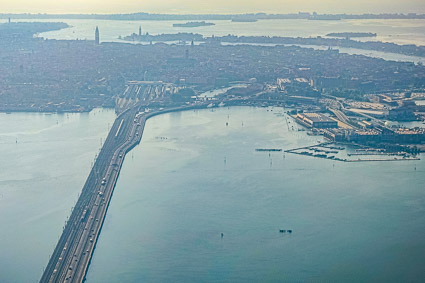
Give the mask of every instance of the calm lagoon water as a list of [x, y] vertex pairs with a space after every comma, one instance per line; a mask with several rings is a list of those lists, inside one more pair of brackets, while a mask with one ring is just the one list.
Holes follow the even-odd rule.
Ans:
[[[331, 48], [336, 49], [341, 53], [352, 55], [363, 55], [368, 57], [377, 58], [383, 59], [388, 61], [407, 62], [412, 62], [416, 64], [420, 63], [425, 65], [425, 57], [406, 55], [395, 53], [370, 50], [353, 48], [335, 47]], [[330, 46], [316, 45], [303, 45], [297, 44], [297, 46], [304, 48], [311, 48], [317, 50], [328, 50]], [[275, 46], [278, 44], [266, 44], [244, 43], [222, 43], [222, 45], [242, 45], [265, 46]], [[292, 44], [284, 44], [284, 46], [295, 46]]]
[[10, 114], [0, 113], [0, 282], [38, 282], [61, 233], [65, 221], [81, 190], [90, 170], [91, 164], [100, 147], [101, 139], [105, 139], [108, 132], [108, 123], [113, 123], [115, 115], [113, 110], [104, 110], [96, 109], [89, 113], [66, 114], [14, 113]]
[[251, 36], [260, 36], [264, 35], [297, 37], [322, 36], [332, 32], [373, 32], [379, 35], [376, 37], [359, 39], [366, 41], [371, 41], [376, 40], [401, 44], [410, 44], [425, 45], [425, 20], [352, 20], [330, 21], [292, 20], [262, 20], [252, 23], [240, 23], [228, 21], [208, 21], [216, 24], [215, 26], [211, 26], [191, 28], [178, 28], [171, 26], [175, 23], [187, 21], [125, 21], [103, 20], [57, 19], [38, 20], [16, 19], [16, 21], [62, 21], [68, 23], [71, 27], [67, 29], [39, 34], [40, 36], [51, 39], [93, 39], [95, 27], [98, 25], [101, 33], [101, 41], [118, 41], [118, 36], [125, 36], [133, 33], [137, 33], [140, 25], [144, 33], [149, 32], [150, 34], [169, 33], [188, 32], [199, 33], [205, 36], [221, 36], [229, 34]]
[[412, 44], [425, 45], [425, 20], [354, 20], [332, 21], [287, 20], [263, 20], [252, 23], [237, 23], [229, 21], [209, 21], [217, 24], [214, 26], [192, 28], [178, 28], [172, 27], [173, 23], [187, 21], [121, 21], [99, 20], [65, 20], [73, 28], [41, 34], [47, 38], [66, 39], [91, 39], [96, 25], [101, 29], [102, 41], [117, 41], [118, 36], [125, 36], [138, 31], [138, 27], [141, 26], [144, 32], [148, 32], [151, 34], [168, 33], [187, 32], [199, 33], [206, 36], [221, 36], [229, 34], [252, 36], [260, 36], [264, 35], [275, 36], [305, 37], [314, 36], [324, 36], [328, 33], [333, 32], [374, 32], [380, 35], [375, 38], [366, 38], [362, 40], [377, 40], [402, 44]]
[[[292, 20], [262, 20], [252, 23], [240, 23], [228, 21], [208, 21], [215, 23], [215, 26], [211, 26], [191, 28], [173, 27], [173, 23], [187, 21], [125, 21], [103, 20], [65, 19], [16, 19], [16, 21], [40, 21], [44, 22], [59, 21], [65, 22], [71, 26], [65, 29], [43, 33], [37, 35], [47, 39], [68, 40], [83, 39], [93, 40], [95, 27], [98, 26], [101, 34], [100, 38], [102, 42], [128, 42], [118, 39], [118, 37], [137, 33], [140, 25], [144, 33], [148, 32], [152, 34], [187, 32], [199, 33], [205, 36], [221, 36], [231, 34], [241, 36], [265, 36], [311, 37], [322, 36], [332, 32], [371, 32], [378, 33], [377, 37], [356, 39], [362, 41], [378, 41], [391, 42], [399, 44], [408, 44], [425, 45], [425, 20], [352, 20], [330, 21]], [[421, 57], [352, 48], [338, 48], [342, 53], [362, 55], [389, 60], [425, 63], [425, 59]], [[329, 48], [320, 46], [302, 46], [318, 49]], [[7, 22], [3, 18], [0, 22]]]
[[[318, 139], [292, 128], [293, 121], [286, 125], [284, 110], [280, 108], [262, 108], [235, 107], [165, 114], [148, 120], [141, 144], [127, 155], [87, 277], [87, 282], [272, 282], [280, 281], [369, 282], [421, 282], [425, 276], [425, 161], [393, 162], [344, 163], [276, 152], [256, 152], [255, 148], [278, 148], [287, 149], [317, 143]], [[281, 234], [278, 229], [293, 229], [293, 234]]]
[[[171, 26], [178, 21], [121, 21], [99, 20], [62, 20], [70, 25], [70, 28], [40, 34], [39, 36], [51, 39], [93, 39], [94, 29], [99, 26], [101, 33], [101, 42], [126, 42], [118, 39], [119, 36], [125, 36], [138, 31], [138, 26], [142, 27], [143, 31], [152, 34], [187, 32], [199, 33], [205, 36], [221, 36], [231, 34], [242, 36], [282, 36], [297, 37], [324, 36], [331, 32], [375, 32], [379, 36], [372, 38], [360, 38], [356, 40], [365, 41], [377, 41], [391, 42], [399, 44], [408, 44], [425, 45], [425, 20], [354, 20], [332, 21], [288, 20], [263, 20], [253, 23], [238, 23], [227, 21], [211, 21], [217, 25], [213, 26], [190, 28], [176, 28]], [[388, 60], [425, 63], [425, 59], [421, 57], [375, 51], [350, 48], [337, 48], [343, 53], [363, 55]], [[319, 50], [321, 46], [309, 46]]]

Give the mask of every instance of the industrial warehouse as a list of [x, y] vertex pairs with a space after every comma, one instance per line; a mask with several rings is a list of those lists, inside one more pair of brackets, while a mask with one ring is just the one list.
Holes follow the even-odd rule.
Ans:
[[301, 124], [310, 128], [315, 128], [319, 129], [328, 128], [337, 128], [338, 124], [336, 120], [332, 119], [325, 115], [320, 113], [298, 113], [296, 117], [297, 121]]

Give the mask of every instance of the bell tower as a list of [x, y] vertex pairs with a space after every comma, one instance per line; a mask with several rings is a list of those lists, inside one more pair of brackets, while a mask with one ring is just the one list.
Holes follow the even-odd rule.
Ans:
[[99, 45], [100, 43], [99, 30], [97, 26], [96, 25], [95, 36], [95, 45]]

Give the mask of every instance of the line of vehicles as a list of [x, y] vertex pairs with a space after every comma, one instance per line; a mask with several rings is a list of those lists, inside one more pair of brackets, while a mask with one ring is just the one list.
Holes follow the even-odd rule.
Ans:
[[64, 229], [63, 233], [44, 273], [40, 282], [83, 282], [95, 245], [101, 229], [112, 194], [125, 154], [133, 147], [140, 142], [145, 120], [144, 112], [139, 112], [137, 108], [123, 112], [116, 121], [89, 176], [82, 193]]
[[167, 112], [178, 111], [185, 109], [191, 109], [189, 106], [166, 109], [161, 108], [153, 112], [146, 110], [142, 113], [137, 106], [123, 111], [118, 117], [113, 125], [85, 184], [75, 207], [64, 228], [63, 232], [44, 272], [40, 282], [84, 282], [86, 272], [105, 218], [108, 206], [126, 153], [140, 142], [147, 117]]

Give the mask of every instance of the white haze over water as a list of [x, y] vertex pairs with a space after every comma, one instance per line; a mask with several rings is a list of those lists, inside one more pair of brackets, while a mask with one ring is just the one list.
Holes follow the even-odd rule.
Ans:
[[173, 23], [182, 22], [186, 21], [123, 21], [101, 20], [73, 20], [75, 19], [53, 20], [18, 20], [21, 21], [62, 21], [68, 23], [71, 27], [66, 29], [44, 33], [38, 35], [46, 38], [57, 39], [93, 39], [95, 26], [99, 26], [101, 38], [103, 42], [118, 41], [118, 36], [124, 36], [136, 33], [141, 25], [143, 33], [148, 32], [152, 34], [188, 32], [199, 33], [205, 36], [222, 36], [230, 34], [241, 36], [276, 36], [299, 37], [309, 37], [324, 36], [328, 33], [335, 32], [370, 32], [377, 33], [379, 36], [372, 38], [362, 38], [364, 40], [391, 42], [399, 44], [408, 44], [425, 45], [425, 20], [352, 20], [330, 21], [292, 20], [262, 20], [252, 23], [237, 23], [229, 21], [208, 21], [217, 24], [213, 26], [190, 28], [176, 28], [172, 27]]
[[357, 14], [366, 13], [425, 13], [425, 3], [421, 0], [372, 0], [295, 0], [234, 0], [230, 1], [224, 0], [125, 0], [118, 1], [114, 0], [63, 0], [59, 1], [47, 0], [3, 0], [0, 4], [0, 11], [10, 13], [57, 13], [61, 14], [70, 13], [128, 13], [143, 12], [156, 13], [199, 14], [222, 13], [226, 14], [233, 13], [253, 13], [257, 12], [278, 13], [296, 13], [299, 11], [305, 11], [323, 13], [353, 13]]
[[[399, 44], [408, 44], [425, 45], [425, 20], [352, 20], [330, 21], [290, 20], [263, 20], [253, 23], [237, 23], [229, 21], [208, 21], [215, 23], [215, 26], [211, 26], [191, 28], [173, 28], [173, 23], [187, 21], [127, 21], [64, 19], [34, 20], [22, 20], [16, 19], [16, 21], [41, 21], [45, 22], [54, 21], [62, 21], [71, 26], [65, 29], [43, 33], [37, 35], [47, 39], [70, 40], [92, 40], [94, 36], [94, 30], [97, 25], [100, 30], [100, 38], [102, 42], [127, 42], [118, 39], [119, 35], [123, 37], [138, 32], [138, 27], [142, 26], [142, 32], [152, 34], [187, 32], [197, 33], [207, 36], [222, 36], [230, 34], [241, 36], [263, 36], [311, 37], [322, 36], [332, 32], [369, 32], [378, 33], [377, 37], [356, 39], [363, 41], [381, 41]], [[420, 62], [425, 63], [425, 58], [399, 54], [387, 53], [370, 50], [364, 50], [349, 48], [338, 48], [342, 53], [355, 54], [398, 61]], [[308, 46], [312, 48], [319, 49], [327, 48], [327, 46]]]

